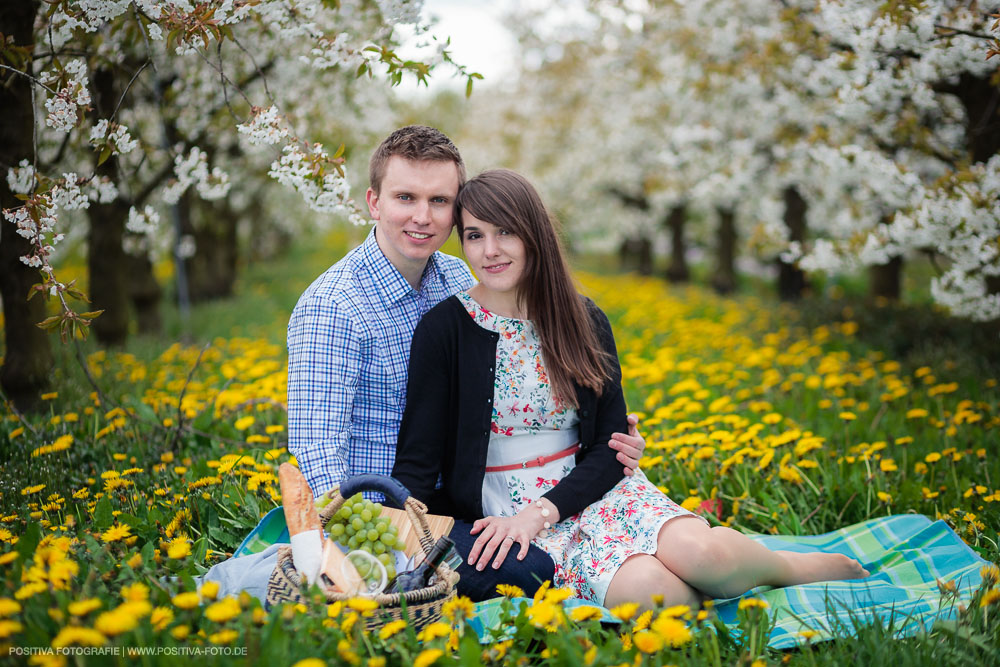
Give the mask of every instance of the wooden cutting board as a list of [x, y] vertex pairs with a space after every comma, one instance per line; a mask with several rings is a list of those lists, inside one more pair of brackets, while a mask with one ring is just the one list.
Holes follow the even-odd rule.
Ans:
[[[383, 507], [380, 515], [388, 517], [398, 530], [398, 540], [403, 545], [402, 549], [408, 558], [417, 553], [423, 553], [419, 541], [418, 530], [412, 523], [404, 510], [387, 507]], [[443, 535], [449, 534], [454, 524], [454, 518], [447, 516], [428, 514], [425, 517], [434, 540], [436, 540]]]

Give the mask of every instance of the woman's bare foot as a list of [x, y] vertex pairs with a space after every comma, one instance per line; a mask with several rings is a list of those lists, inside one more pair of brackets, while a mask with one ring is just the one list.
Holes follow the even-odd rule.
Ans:
[[817, 552], [804, 553], [785, 551], [776, 551], [788, 562], [790, 570], [788, 580], [784, 585], [791, 585], [827, 581], [857, 579], [868, 577], [869, 573], [858, 561], [842, 554]]

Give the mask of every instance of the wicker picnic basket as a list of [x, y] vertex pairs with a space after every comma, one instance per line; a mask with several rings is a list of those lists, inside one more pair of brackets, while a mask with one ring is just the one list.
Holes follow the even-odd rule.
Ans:
[[[404, 618], [417, 630], [441, 618], [443, 604], [454, 597], [459, 575], [443, 562], [437, 569], [437, 580], [432, 586], [400, 594], [378, 594], [370, 598], [380, 606], [365, 622], [369, 629], [375, 629], [387, 622]], [[435, 541], [426, 520], [427, 509], [425, 505], [409, 495], [408, 490], [394, 478], [378, 475], [360, 475], [345, 481], [338, 490], [331, 490], [326, 494], [330, 501], [320, 512], [320, 521], [325, 528], [346, 500], [358, 492], [368, 490], [380, 492], [403, 507], [408, 518], [413, 525], [424, 553], [429, 553]], [[266, 600], [269, 606], [288, 602], [303, 603], [307, 600], [302, 584], [303, 578], [293, 565], [291, 547], [286, 546], [279, 549], [277, 563], [268, 582]], [[330, 589], [319, 583], [328, 603], [347, 600], [354, 596]]]

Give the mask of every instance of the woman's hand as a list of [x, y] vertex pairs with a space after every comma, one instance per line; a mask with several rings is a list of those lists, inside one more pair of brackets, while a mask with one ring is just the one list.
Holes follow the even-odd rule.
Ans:
[[531, 540], [542, 530], [546, 522], [553, 523], [558, 522], [558, 512], [553, 504], [546, 499], [539, 501], [547, 511], [547, 515], [543, 517], [542, 510], [535, 502], [530, 504], [513, 517], [503, 517], [489, 516], [474, 522], [470, 534], [481, 533], [471, 549], [468, 560], [470, 566], [474, 565], [478, 571], [484, 570], [492, 559], [492, 567], [497, 570], [501, 565], [515, 544], [519, 545], [518, 560], [526, 558]]
[[614, 433], [608, 444], [611, 448], [619, 452], [616, 458], [624, 467], [624, 475], [629, 476], [633, 475], [639, 461], [643, 455], [646, 443], [644, 439], [637, 430], [638, 418], [636, 414], [629, 414], [627, 418], [629, 427], [628, 434]]

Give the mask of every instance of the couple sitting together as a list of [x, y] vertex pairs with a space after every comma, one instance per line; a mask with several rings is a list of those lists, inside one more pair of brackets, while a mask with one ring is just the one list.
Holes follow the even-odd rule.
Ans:
[[[477, 600], [494, 596], [497, 583], [513, 584], [532, 594], [543, 580], [572, 588], [577, 596], [608, 607], [630, 600], [649, 607], [655, 595], [668, 604], [698, 605], [704, 598], [731, 598], [759, 585], [778, 586], [868, 576], [858, 562], [840, 554], [773, 552], [733, 529], [711, 526], [661, 493], [636, 466], [646, 444], [627, 420], [616, 348], [608, 319], [594, 303], [576, 292], [551, 218], [534, 188], [524, 177], [507, 170], [489, 170], [466, 182], [463, 162], [455, 145], [436, 129], [410, 125], [391, 134], [372, 155], [367, 201], [375, 226], [365, 241], [317, 279], [300, 298], [289, 323], [289, 448], [317, 496], [348, 477], [363, 473], [391, 474], [434, 513], [456, 517], [451, 535], [463, 559], [459, 592]], [[454, 226], [478, 283], [459, 259], [438, 252]]]

